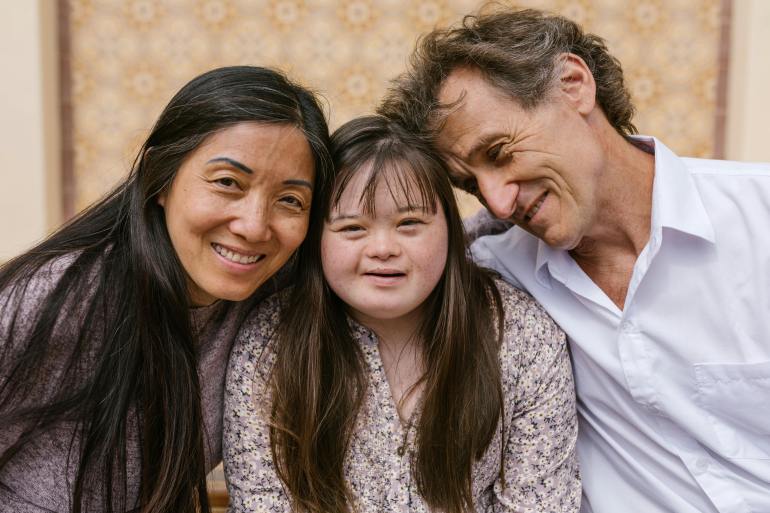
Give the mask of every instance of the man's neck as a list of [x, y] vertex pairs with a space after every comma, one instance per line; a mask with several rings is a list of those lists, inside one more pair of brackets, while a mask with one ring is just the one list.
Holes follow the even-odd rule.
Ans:
[[570, 253], [574, 260], [619, 308], [623, 308], [629, 281], [637, 258], [649, 240], [651, 219], [652, 193], [654, 173], [654, 156], [639, 149], [608, 127], [610, 131], [602, 138], [607, 156], [606, 167], [598, 199], [597, 218], [591, 230]]

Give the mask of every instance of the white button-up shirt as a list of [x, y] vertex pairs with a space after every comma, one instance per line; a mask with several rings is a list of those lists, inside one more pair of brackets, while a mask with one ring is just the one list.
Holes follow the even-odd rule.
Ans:
[[479, 238], [471, 248], [478, 263], [496, 269], [508, 280], [529, 291], [568, 334], [576, 381], [580, 427], [578, 450], [584, 484], [583, 511], [599, 513], [703, 513], [770, 513], [770, 165], [680, 158], [654, 138], [636, 138], [656, 153], [650, 238], [635, 265], [622, 312], [564, 251], [555, 250], [517, 227], [499, 235]]

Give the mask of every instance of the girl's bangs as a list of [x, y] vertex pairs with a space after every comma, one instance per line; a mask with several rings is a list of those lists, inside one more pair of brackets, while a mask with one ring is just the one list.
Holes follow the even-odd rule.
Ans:
[[400, 148], [399, 156], [392, 155], [382, 149], [366, 160], [356, 165], [349, 163], [339, 174], [335, 183], [330, 204], [330, 211], [338, 206], [341, 196], [353, 177], [363, 172], [368, 174], [359, 199], [364, 215], [376, 216], [375, 198], [378, 187], [384, 185], [395, 203], [401, 208], [408, 208], [433, 214], [437, 212], [438, 193], [436, 179], [440, 169], [432, 169], [437, 166], [418, 152], [404, 151]]

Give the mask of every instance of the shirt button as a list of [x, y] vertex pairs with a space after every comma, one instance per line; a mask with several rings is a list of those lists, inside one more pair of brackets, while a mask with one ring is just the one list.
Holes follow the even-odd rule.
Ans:
[[630, 321], [623, 321], [621, 324], [621, 329], [624, 333], [628, 333], [633, 331], [634, 327], [633, 323]]
[[400, 456], [403, 456], [405, 453], [405, 446], [403, 445], [401, 446], [399, 446], [397, 450], [397, 454]]
[[700, 474], [704, 473], [708, 470], [709, 466], [709, 461], [703, 458], [698, 458], [696, 461], [695, 467], [696, 473]]

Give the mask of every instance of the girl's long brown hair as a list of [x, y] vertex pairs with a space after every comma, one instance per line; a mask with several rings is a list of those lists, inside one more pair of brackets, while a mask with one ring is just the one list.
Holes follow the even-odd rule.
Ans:
[[[473, 264], [467, 256], [462, 222], [445, 169], [428, 145], [381, 116], [368, 116], [346, 123], [332, 137], [335, 178], [331, 193], [319, 198], [319, 211], [328, 218], [350, 178], [363, 168], [372, 170], [361, 198], [364, 210], [373, 211], [375, 188], [384, 183], [393, 191], [403, 192], [411, 204], [442, 205], [448, 224], [448, 256], [443, 276], [427, 300], [426, 316], [420, 331], [425, 372], [420, 381], [424, 384], [422, 414], [416, 426], [417, 451], [413, 461], [413, 476], [420, 493], [430, 507], [450, 513], [473, 511], [472, 464], [482, 456], [497, 430], [503, 406], [498, 355], [501, 334], [502, 310], [499, 294], [490, 275]], [[277, 360], [272, 375], [273, 404], [270, 432], [271, 448], [277, 471], [298, 510], [317, 513], [351, 512], [351, 496], [343, 471], [354, 424], [364, 400], [368, 380], [362, 353], [352, 336], [347, 321], [345, 304], [330, 290], [322, 275], [320, 247], [322, 227], [318, 222], [316, 230], [309, 233], [299, 257], [297, 284], [284, 307], [276, 341]]]

